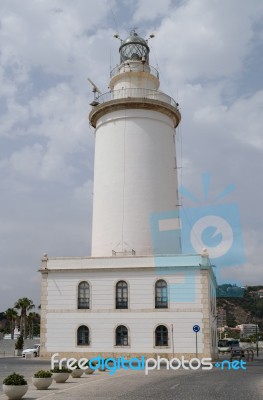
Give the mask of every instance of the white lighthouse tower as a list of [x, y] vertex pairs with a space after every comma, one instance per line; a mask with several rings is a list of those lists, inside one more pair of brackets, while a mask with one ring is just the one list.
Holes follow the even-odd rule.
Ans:
[[[217, 351], [216, 330], [216, 284], [214, 274], [207, 254], [181, 255], [180, 235], [169, 236], [171, 232], [179, 232], [174, 216], [178, 207], [177, 168], [175, 154], [175, 130], [181, 118], [177, 103], [159, 89], [159, 74], [149, 63], [149, 48], [146, 41], [133, 30], [129, 37], [120, 43], [120, 65], [112, 70], [109, 86], [110, 91], [97, 97], [92, 103], [92, 109], [89, 116], [90, 123], [95, 129], [94, 193], [92, 239], [92, 257], [50, 257], [46, 254], [42, 257], [41, 274], [41, 355], [47, 357], [57, 352], [62, 357], [127, 357], [156, 357], [160, 355], [169, 358], [177, 356], [195, 357], [197, 352], [200, 357], [213, 357]], [[153, 220], [157, 232], [163, 232], [164, 246], [159, 246], [160, 236], [154, 237]], [[201, 327], [198, 334], [192, 331], [195, 325]]]
[[[150, 227], [150, 216], [154, 213], [175, 210], [178, 206], [177, 174], [175, 152], [175, 129], [178, 125], [181, 117], [177, 107], [177, 103], [169, 96], [158, 90], [160, 84], [158, 71], [149, 65], [149, 48], [147, 42], [143, 39], [133, 30], [128, 38], [122, 42], [119, 50], [120, 54], [120, 64], [111, 73], [111, 79], [109, 84], [110, 92], [98, 97], [99, 104], [95, 104], [90, 114], [90, 123], [96, 130], [94, 177], [93, 222], [92, 235], [92, 256], [110, 256], [114, 254], [124, 254], [149, 255], [153, 254]], [[174, 243], [173, 254], [180, 253], [180, 243]]]

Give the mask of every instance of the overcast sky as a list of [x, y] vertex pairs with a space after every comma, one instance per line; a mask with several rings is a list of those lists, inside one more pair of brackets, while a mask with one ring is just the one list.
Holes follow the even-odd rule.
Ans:
[[159, 69], [162, 90], [180, 102], [182, 121], [177, 135], [179, 180], [202, 201], [203, 195], [201, 176], [205, 171], [211, 174], [211, 200], [231, 183], [236, 189], [223, 201], [238, 204], [240, 211], [246, 258], [246, 263], [238, 267], [229, 268], [224, 271], [222, 280], [235, 279], [244, 284], [263, 284], [262, 262], [263, 256], [262, 180], [263, 168], [263, 43], [263, 0], [180, 0], [176, 1], [126, 0], [121, 1], [107, 0], [1, 0], [0, 27], [1, 38], [0, 93], [0, 181], [1, 185], [0, 232], [0, 312], [12, 306], [17, 298], [27, 296], [39, 305], [40, 277], [38, 271], [41, 256], [45, 251], [50, 256], [90, 256], [94, 136], [88, 122], [89, 104], [94, 98], [86, 77], [91, 78], [103, 92], [108, 92], [109, 72], [118, 62], [119, 41], [112, 37], [117, 31], [123, 39], [129, 34], [129, 29], [136, 26], [139, 34], [145, 38], [154, 32], [155, 38], [150, 41], [150, 64]]

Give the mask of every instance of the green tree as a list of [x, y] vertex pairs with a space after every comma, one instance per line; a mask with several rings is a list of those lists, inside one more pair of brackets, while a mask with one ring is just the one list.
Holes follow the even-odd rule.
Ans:
[[32, 339], [33, 339], [34, 334], [40, 330], [36, 328], [40, 327], [39, 326], [40, 322], [40, 316], [38, 313], [34, 312], [30, 312], [28, 315], [27, 319], [28, 325], [28, 330], [29, 338]]
[[20, 333], [25, 339], [27, 335], [27, 312], [35, 307], [33, 301], [25, 297], [17, 300], [14, 307], [15, 308], [19, 310], [20, 310]]
[[17, 317], [18, 319], [18, 314], [16, 310], [12, 308], [8, 308], [5, 312], [5, 316], [9, 323], [9, 327], [11, 335], [11, 339], [14, 339], [14, 330], [16, 325]]

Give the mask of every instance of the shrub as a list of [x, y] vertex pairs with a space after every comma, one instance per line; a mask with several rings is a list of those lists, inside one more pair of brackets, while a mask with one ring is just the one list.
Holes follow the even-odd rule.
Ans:
[[18, 374], [14, 372], [14, 373], [8, 376], [4, 379], [3, 384], [8, 385], [20, 386], [21, 385], [27, 385], [27, 381], [24, 378], [24, 376]]
[[49, 371], [40, 370], [38, 371], [34, 374], [35, 379], [36, 378], [50, 378], [52, 375], [53, 374]]
[[18, 350], [23, 350], [24, 342], [23, 336], [21, 335], [20, 335], [17, 340], [15, 345], [15, 349]]
[[50, 371], [53, 373], [71, 373], [72, 371], [63, 366], [60, 368], [57, 366], [55, 367], [53, 367], [55, 368]]

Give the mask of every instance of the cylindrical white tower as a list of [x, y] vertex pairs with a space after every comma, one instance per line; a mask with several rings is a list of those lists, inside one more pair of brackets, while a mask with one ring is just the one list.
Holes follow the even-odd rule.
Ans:
[[149, 48], [147, 42], [132, 31], [129, 37], [120, 45], [120, 65], [111, 72], [110, 92], [102, 95], [97, 100], [98, 104], [94, 105], [89, 117], [91, 125], [95, 128], [96, 141], [95, 148], [93, 213], [92, 242], [92, 257], [98, 257], [122, 254], [152, 255], [152, 246], [150, 220], [152, 213], [176, 210], [178, 206], [178, 192], [175, 150], [175, 129], [179, 123], [181, 117], [177, 107], [177, 103], [170, 97], [159, 90], [159, 79], [158, 72], [149, 65]]

